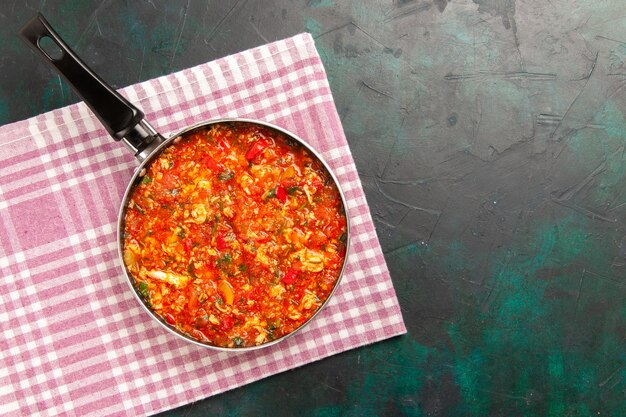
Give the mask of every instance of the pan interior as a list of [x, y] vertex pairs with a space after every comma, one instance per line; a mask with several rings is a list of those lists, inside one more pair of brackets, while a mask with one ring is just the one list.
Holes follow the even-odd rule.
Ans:
[[[253, 349], [273, 344], [291, 335], [310, 321], [330, 299], [345, 268], [349, 234], [344, 197], [333, 174], [319, 155], [297, 137], [277, 127], [255, 121], [223, 120], [192, 127], [174, 136], [163, 144], [141, 165], [126, 192], [119, 223], [119, 248], [124, 264], [124, 271], [135, 294], [152, 316], [169, 330], [195, 343], [220, 349]], [[169, 171], [177, 172], [179, 182], [168, 189], [172, 195], [163, 196], [164, 187], [174, 175]], [[158, 258], [158, 262], [152, 264], [141, 257], [147, 253]], [[143, 216], [146, 227], [137, 228], [136, 224]], [[172, 302], [171, 295], [175, 293], [180, 302]], [[170, 206], [179, 204], [175, 211]]]

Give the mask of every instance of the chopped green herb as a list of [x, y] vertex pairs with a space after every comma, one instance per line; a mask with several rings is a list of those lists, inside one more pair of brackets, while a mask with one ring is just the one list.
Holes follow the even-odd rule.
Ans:
[[217, 230], [217, 226], [220, 221], [220, 218], [218, 214], [217, 214], [215, 215], [214, 216], [214, 222], [211, 229], [211, 234], [214, 236]]
[[290, 195], [292, 195], [302, 189], [298, 186], [292, 186], [287, 189], [287, 193]]
[[146, 301], [150, 301], [150, 296], [149, 287], [147, 283], [145, 282], [139, 282], [138, 287], [138, 291], [142, 298]]
[[234, 339], [233, 337], [233, 342], [237, 348], [243, 346], [244, 341], [243, 340], [243, 339], [239, 337], [235, 337]]
[[181, 239], [185, 238], [186, 235], [184, 230], [182, 229], [181, 229], [177, 232], [177, 236]]
[[144, 184], [148, 184], [152, 182], [152, 178], [150, 176], [146, 175], [142, 178], [142, 179], [141, 183]]
[[218, 179], [221, 181], [226, 181], [231, 179], [235, 176], [234, 172], [228, 169], [227, 169], [223, 171], [218, 175]]
[[266, 201], [270, 199], [271, 198], [275, 197], [276, 193], [276, 187], [273, 187], [269, 192], [265, 199]]
[[339, 239], [338, 237], [339, 242], [344, 243], [346, 243], [347, 239], [347, 237], [346, 233], [342, 233], [339, 237]]
[[265, 329], [267, 336], [269, 340], [274, 340], [276, 336], [274, 334], [274, 330], [270, 329]]
[[[232, 255], [229, 253], [225, 253], [223, 256], [217, 259], [217, 267], [222, 270], [224, 270], [232, 261]], [[231, 275], [230, 272], [227, 272], [228, 275]]]
[[238, 267], [239, 271], [244, 272], [247, 270], [247, 266], [244, 264], [240, 264]]
[[190, 262], [187, 268], [187, 271], [190, 276], [194, 278], [198, 278], [197, 277], [195, 274], [195, 268], [193, 262]]
[[216, 300], [217, 303], [221, 305], [225, 304], [224, 303], [223, 299], [219, 296], [218, 296]]

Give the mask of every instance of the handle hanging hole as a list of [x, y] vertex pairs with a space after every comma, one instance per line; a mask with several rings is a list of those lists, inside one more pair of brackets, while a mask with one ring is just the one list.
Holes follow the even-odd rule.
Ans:
[[55, 61], [59, 60], [64, 56], [64, 52], [61, 48], [56, 42], [55, 40], [48, 36], [44, 36], [38, 40], [38, 46], [50, 60]]

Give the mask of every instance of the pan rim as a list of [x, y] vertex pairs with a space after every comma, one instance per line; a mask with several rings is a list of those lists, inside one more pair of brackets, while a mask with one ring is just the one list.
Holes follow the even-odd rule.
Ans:
[[[289, 338], [309, 325], [321, 311], [325, 309], [339, 286], [346, 271], [350, 250], [351, 228], [348, 204], [344, 192], [338, 179], [333, 171], [321, 154], [299, 136], [275, 124], [258, 119], [229, 117], [225, 118], [210, 119], [184, 128], [164, 140], [137, 166], [125, 189], [118, 213], [117, 230], [117, 245], [118, 257], [124, 277], [135, 298], [148, 314], [169, 332], [193, 344], [217, 351], [234, 352], [244, 352], [262, 349], [275, 345]], [[172, 326], [166, 323], [164, 319], [146, 305], [133, 284], [133, 279], [127, 269], [123, 256], [125, 216], [128, 201], [144, 169], [167, 147], [173, 144], [176, 139], [190, 132], [216, 124], [231, 122], [254, 124], [268, 127], [284, 134], [306, 148], [310, 152], [320, 161], [332, 179], [339, 193], [346, 218], [346, 252], [341, 270], [333, 288], [324, 302], [310, 318], [291, 332], [277, 339], [258, 345], [242, 347], [223, 347], [201, 342], [191, 336], [177, 330]]]

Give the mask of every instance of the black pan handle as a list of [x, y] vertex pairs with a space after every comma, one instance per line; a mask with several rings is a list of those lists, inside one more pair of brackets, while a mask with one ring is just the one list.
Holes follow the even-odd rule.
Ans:
[[[144, 113], [132, 104], [106, 83], [79, 58], [54, 30], [40, 12], [18, 32], [19, 36], [69, 83], [73, 89], [95, 114], [111, 136], [117, 141], [124, 139], [125, 144], [131, 148], [139, 159], [144, 159], [139, 154], [155, 139], [163, 139], [144, 119]], [[42, 47], [41, 43], [46, 37], [49, 44], [51, 39], [59, 50], [57, 54], [50, 54]]]

